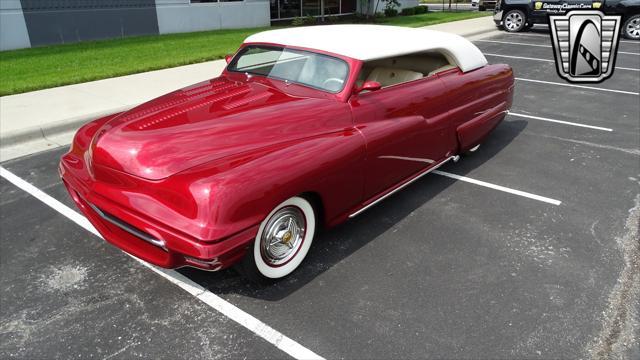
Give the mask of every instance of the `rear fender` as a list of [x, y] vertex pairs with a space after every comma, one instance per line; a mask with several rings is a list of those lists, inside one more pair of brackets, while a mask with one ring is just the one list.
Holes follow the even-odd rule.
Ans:
[[460, 152], [466, 152], [483, 141], [486, 137], [504, 118], [508, 110], [506, 102], [503, 102], [477, 117], [458, 126], [456, 130], [459, 142]]
[[497, 126], [511, 106], [514, 88], [514, 81], [513, 72], [510, 66], [503, 64], [494, 64], [467, 73], [446, 75], [442, 77], [451, 99], [451, 108], [448, 115], [451, 123], [451, 136], [455, 136], [458, 146], [458, 153], [464, 152], [477, 145]]

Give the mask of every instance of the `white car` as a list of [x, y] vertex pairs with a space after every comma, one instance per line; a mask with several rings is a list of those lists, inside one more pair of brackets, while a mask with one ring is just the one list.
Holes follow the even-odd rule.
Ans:
[[478, 7], [479, 1], [480, 0], [471, 0], [471, 6], [474, 7]]

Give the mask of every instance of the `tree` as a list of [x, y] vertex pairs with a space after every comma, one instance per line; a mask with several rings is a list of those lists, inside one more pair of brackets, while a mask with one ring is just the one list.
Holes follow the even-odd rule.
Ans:
[[366, 16], [368, 18], [369, 18], [371, 9], [371, 1], [374, 1], [372, 0], [359, 0], [360, 8], [360, 12]]

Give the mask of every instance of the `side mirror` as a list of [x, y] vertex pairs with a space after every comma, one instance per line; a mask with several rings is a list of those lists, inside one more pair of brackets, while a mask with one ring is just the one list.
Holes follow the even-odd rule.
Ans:
[[226, 54], [224, 58], [227, 64], [229, 64], [231, 61], [233, 57], [234, 56], [230, 54]]
[[380, 89], [381, 89], [381, 85], [379, 82], [375, 81], [365, 81], [360, 87], [356, 89], [356, 93], [360, 93], [364, 91], [376, 91]]

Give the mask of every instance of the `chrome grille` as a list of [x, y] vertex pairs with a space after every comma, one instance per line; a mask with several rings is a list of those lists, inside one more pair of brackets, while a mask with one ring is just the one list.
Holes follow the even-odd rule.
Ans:
[[153, 245], [161, 248], [167, 252], [167, 249], [164, 240], [157, 239], [149, 234], [138, 229], [134, 227], [114, 216], [102, 210], [96, 206], [88, 202], [86, 203], [102, 218], [106, 221], [116, 226], [124, 231], [129, 233]]

